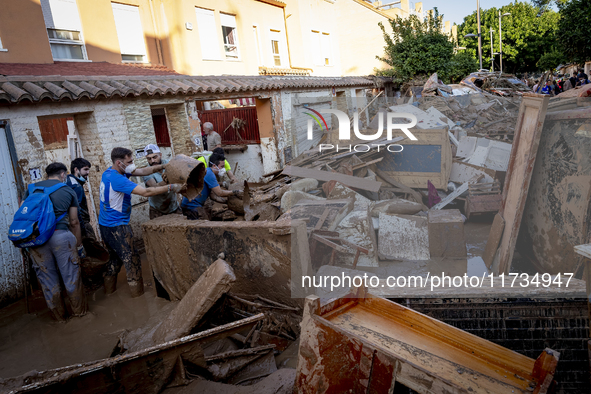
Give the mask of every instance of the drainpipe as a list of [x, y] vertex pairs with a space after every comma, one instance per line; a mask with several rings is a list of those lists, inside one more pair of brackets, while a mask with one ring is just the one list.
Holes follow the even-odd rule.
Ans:
[[160, 36], [155, 17], [153, 2], [155, 0], [149, 0], [148, 3], [149, 3], [150, 11], [155, 36], [156, 45], [158, 60], [159, 64], [164, 65]]
[[293, 66], [290, 51], [289, 38], [288, 33], [287, 22], [287, 18], [292, 15], [286, 15], [286, 11], [285, 8], [287, 7], [282, 7], [283, 11], [284, 19], [285, 30], [287, 51], [288, 51], [288, 57], [290, 69], [305, 70], [312, 72], [314, 70], [310, 68]]

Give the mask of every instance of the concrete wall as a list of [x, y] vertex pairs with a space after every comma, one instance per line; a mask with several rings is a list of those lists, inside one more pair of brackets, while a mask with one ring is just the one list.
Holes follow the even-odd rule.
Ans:
[[53, 62], [46, 29], [41, 8], [40, 0], [0, 0], [0, 39], [4, 50], [0, 51], [0, 63], [49, 63]]
[[[230, 164], [237, 178], [249, 181], [250, 182], [258, 183], [263, 182], [264, 178], [261, 176], [265, 173], [264, 170], [262, 149], [260, 144], [249, 144], [247, 149], [243, 152], [226, 152], [225, 155], [227, 160]], [[236, 163], [238, 163], [238, 168], [236, 171]]]
[[[146, 222], [143, 226], [147, 258], [156, 278], [162, 285], [172, 300], [180, 300], [200, 276], [218, 257], [222, 251], [225, 255], [225, 259], [234, 271], [237, 279], [232, 288], [233, 293], [241, 294], [258, 294], [263, 297], [296, 307], [302, 307], [303, 298], [292, 298], [292, 286], [297, 286], [293, 278], [298, 278], [311, 272], [310, 258], [305, 223], [297, 220], [285, 222], [224, 222], [190, 221], [181, 216], [171, 215]], [[292, 261], [292, 256], [298, 258], [297, 262]]]
[[[386, 63], [376, 59], [376, 55], [383, 58], [385, 42], [382, 31], [378, 25], [381, 21], [388, 34], [392, 33], [389, 17], [385, 14], [369, 8], [354, 1], [337, 1], [338, 31], [342, 75], [367, 75], [374, 74], [374, 69], [380, 69], [388, 67]], [[351, 28], [352, 24], [356, 28]]]
[[[163, 34], [167, 36], [163, 47], [171, 61], [170, 67], [181, 73], [193, 75], [218, 75], [222, 74], [237, 75], [258, 75], [258, 66], [264, 66], [273, 67], [270, 38], [270, 29], [279, 30], [285, 43], [285, 26], [282, 8], [261, 2], [248, 0], [184, 0], [182, 1], [161, 1], [161, 22]], [[203, 60], [200, 43], [199, 30], [197, 26], [196, 7], [215, 11], [216, 33], [219, 46], [220, 60]], [[220, 12], [235, 15], [238, 34], [238, 46], [240, 55], [238, 59], [225, 59], [220, 18]], [[253, 26], [257, 26], [260, 44], [259, 48], [262, 52], [263, 64], [259, 64], [253, 30]], [[285, 59], [282, 67], [289, 68], [289, 62], [285, 50]], [[192, 23], [192, 30], [186, 29], [186, 23]]]

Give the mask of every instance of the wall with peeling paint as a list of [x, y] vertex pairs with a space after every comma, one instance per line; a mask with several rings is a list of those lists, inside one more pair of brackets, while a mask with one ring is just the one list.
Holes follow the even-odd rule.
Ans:
[[525, 250], [524, 254], [531, 251], [541, 269], [552, 274], [568, 272], [575, 272], [580, 258], [573, 250], [573, 246], [590, 242], [589, 228], [591, 221], [591, 138], [577, 131], [583, 122], [590, 123], [589, 119], [563, 121], [546, 121], [542, 134], [530, 187], [517, 248]]

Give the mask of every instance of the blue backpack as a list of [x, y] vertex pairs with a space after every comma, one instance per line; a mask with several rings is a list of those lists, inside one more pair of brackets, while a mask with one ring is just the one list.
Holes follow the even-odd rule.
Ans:
[[43, 187], [32, 184], [28, 186], [29, 195], [15, 214], [12, 224], [10, 225], [8, 237], [17, 248], [24, 248], [38, 246], [42, 245], [47, 242], [54, 233], [57, 223], [64, 218], [67, 212], [56, 218], [52, 201], [48, 195], [67, 185], [62, 182], [51, 187]]

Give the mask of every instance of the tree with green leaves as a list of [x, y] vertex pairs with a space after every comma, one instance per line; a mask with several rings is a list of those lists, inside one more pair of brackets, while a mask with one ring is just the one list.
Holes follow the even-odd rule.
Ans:
[[443, 15], [439, 15], [436, 7], [433, 14], [429, 14], [427, 18], [420, 20], [415, 14], [403, 19], [397, 16], [389, 22], [393, 31], [391, 35], [387, 33], [383, 24], [379, 23], [386, 43], [384, 57], [377, 56], [375, 57], [389, 65], [392, 69], [380, 70], [379, 74], [392, 76], [394, 81], [401, 83], [409, 80], [416, 76], [428, 76], [436, 72], [439, 78], [446, 82], [456, 82], [471, 72], [476, 70], [477, 66], [473, 58], [464, 55], [458, 56], [454, 54], [454, 45], [449, 36], [444, 33], [442, 27]]
[[[550, 9], [540, 14], [540, 9], [527, 2], [517, 2], [501, 7], [501, 14], [508, 13], [512, 15], [502, 18], [503, 62], [503, 71], [514, 73], [533, 71], [542, 69], [538, 63], [545, 54], [555, 53], [558, 49], [559, 43], [556, 38], [560, 17], [558, 13]], [[499, 52], [499, 22], [498, 15], [499, 9], [492, 8], [487, 10], [481, 10], [482, 53], [483, 57], [483, 67], [490, 68], [491, 62], [491, 43], [489, 31], [493, 28], [493, 52]], [[474, 13], [464, 18], [464, 22], [458, 27], [458, 37], [459, 45], [467, 48], [466, 51], [477, 58], [478, 39], [463, 37], [467, 34], [477, 34], [476, 11]], [[499, 56], [495, 54], [495, 69], [499, 70]], [[558, 66], [561, 61], [558, 62], [550, 68]]]
[[558, 24], [558, 29], [556, 36], [559, 43], [559, 49], [564, 55], [566, 61], [582, 64], [587, 61], [591, 60], [591, 16], [589, 12], [591, 5], [591, 0], [572, 0], [558, 4], [558, 6], [561, 18]]

